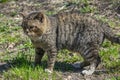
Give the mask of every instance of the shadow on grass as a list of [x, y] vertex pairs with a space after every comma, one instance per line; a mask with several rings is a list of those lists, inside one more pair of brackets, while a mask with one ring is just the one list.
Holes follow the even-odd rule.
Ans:
[[[28, 59], [28, 57], [23, 55], [22, 56], [18, 56], [10, 60], [6, 61], [6, 63], [2, 64], [0, 64], [0, 72], [2, 72], [6, 71], [11, 68], [17, 68], [26, 67], [30, 67], [34, 69], [35, 68], [33, 60], [29, 59], [31, 58]], [[72, 66], [72, 65], [63, 61], [64, 62], [57, 62], [57, 60], [54, 67], [54, 71], [68, 72], [74, 72], [75, 70]], [[47, 66], [47, 61], [46, 60], [42, 60], [41, 64], [39, 66], [37, 65], [38, 68], [41, 67], [43, 68], [43, 71]]]
[[10, 67], [8, 64], [9, 63], [7, 63], [3, 62], [5, 63], [0, 63], [0, 73], [4, 73], [3, 72], [8, 70]]
[[[6, 63], [0, 63], [0, 73], [1, 73], [10, 69], [11, 68], [15, 68], [18, 67], [16, 68], [26, 67], [30, 67], [34, 69], [35, 68], [36, 68], [34, 65], [33, 59], [32, 61], [31, 58], [26, 57], [28, 56], [22, 55], [22, 56], [18, 56], [12, 59], [13, 60], [6, 61]], [[54, 71], [69, 72], [74, 72], [75, 73], [83, 71], [82, 70], [74, 68], [72, 65], [63, 61], [64, 62], [57, 62], [57, 60], [54, 67]], [[42, 60], [41, 64], [37, 67], [39, 68], [39, 67], [43, 68], [43, 71], [47, 66], [47, 61], [46, 60]], [[120, 68], [119, 66], [115, 66], [117, 67], [115, 70], [115, 68], [113, 69], [112, 67], [112, 71], [109, 69], [108, 68], [107, 72], [111, 72], [110, 73], [112, 72], [117, 70], [116, 69], [119, 70], [117, 68], [119, 67]], [[104, 71], [101, 70], [99, 71], [105, 73], [106, 71]]]
[[69, 72], [74, 72], [75, 70], [75, 68], [69, 63], [63, 62], [65, 61], [61, 62], [57, 62], [57, 60], [54, 67], [55, 72], [56, 71]]

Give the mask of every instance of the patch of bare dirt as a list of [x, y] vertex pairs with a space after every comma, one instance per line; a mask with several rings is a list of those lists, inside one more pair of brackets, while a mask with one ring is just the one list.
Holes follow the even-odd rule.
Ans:
[[116, 77], [116, 80], [117, 80], [117, 76], [118, 78], [120, 74], [110, 74], [104, 73], [98, 74], [94, 74], [91, 76], [85, 76], [81, 75], [78, 71], [78, 73], [66, 73], [62, 74], [64, 75], [63, 78], [64, 76], [63, 80], [100, 80], [109, 79], [115, 77]]

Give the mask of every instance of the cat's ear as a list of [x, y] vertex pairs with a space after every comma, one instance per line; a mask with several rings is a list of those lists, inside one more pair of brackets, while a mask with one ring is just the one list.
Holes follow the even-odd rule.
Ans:
[[42, 23], [43, 23], [45, 18], [45, 14], [41, 12], [37, 12], [35, 17], [33, 18], [38, 20]]

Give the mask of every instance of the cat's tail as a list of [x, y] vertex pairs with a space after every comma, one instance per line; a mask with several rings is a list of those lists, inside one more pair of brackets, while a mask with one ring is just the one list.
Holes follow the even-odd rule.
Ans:
[[103, 28], [104, 33], [105, 37], [106, 38], [112, 42], [119, 44], [120, 44], [120, 36], [116, 35], [112, 30], [108, 24], [103, 24], [102, 28]]

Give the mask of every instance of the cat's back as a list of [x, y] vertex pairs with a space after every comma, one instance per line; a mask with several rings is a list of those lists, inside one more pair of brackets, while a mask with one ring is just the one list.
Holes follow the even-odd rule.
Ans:
[[93, 42], [99, 39], [101, 39], [97, 37], [99, 36], [103, 33], [101, 33], [102, 31], [102, 27], [99, 27], [102, 25], [101, 22], [100, 22], [96, 19], [88, 15], [82, 14], [78, 12], [68, 12], [64, 13], [61, 13], [56, 15], [57, 20], [58, 18], [58, 24], [57, 22], [58, 28], [58, 32], [57, 34], [59, 47], [62, 47], [73, 48], [74, 45], [78, 45], [78, 44], [82, 46], [82, 44], [86, 44], [85, 43], [93, 41]]
[[71, 24], [74, 28], [75, 25], [85, 25], [86, 27], [95, 26], [95, 27], [98, 26], [98, 28], [100, 24], [101, 26], [102, 22], [99, 20], [98, 20], [94, 17], [93, 16], [81, 13], [78, 11], [72, 11], [74, 12], [70, 11], [72, 12], [62, 12], [55, 15], [55, 19], [56, 18], [58, 23], [57, 24], [61, 26], [63, 26], [67, 24]]

